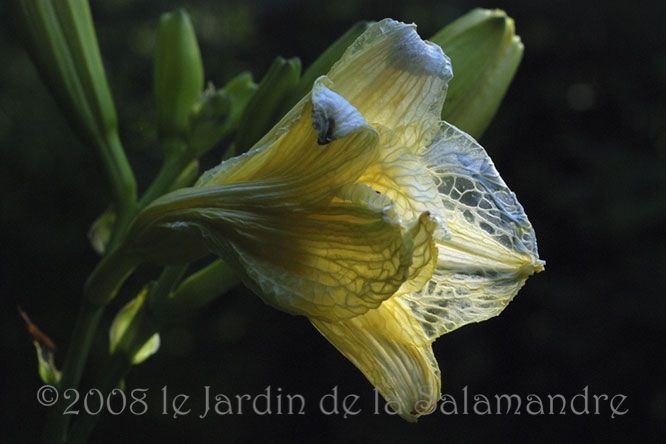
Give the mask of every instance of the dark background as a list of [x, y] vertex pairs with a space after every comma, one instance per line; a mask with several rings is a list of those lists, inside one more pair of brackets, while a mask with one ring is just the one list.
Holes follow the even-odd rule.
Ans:
[[[443, 375], [443, 390], [461, 403], [466, 389], [470, 414], [425, 416], [417, 425], [375, 411], [373, 390], [361, 374], [304, 320], [265, 307], [258, 298], [241, 289], [219, 299], [207, 309], [163, 335], [160, 353], [131, 371], [127, 388], [148, 388], [149, 412], [145, 415], [104, 416], [91, 443], [158, 442], [187, 443], [288, 441], [301, 442], [500, 442], [660, 442], [666, 429], [666, 16], [663, 2], [526, 1], [510, 0], [484, 5], [463, 1], [352, 1], [299, 3], [295, 1], [141, 2], [100, 0], [92, 5], [101, 47], [121, 122], [122, 139], [143, 187], [158, 167], [151, 93], [151, 52], [156, 20], [162, 12], [181, 6], [190, 11], [200, 42], [207, 78], [219, 86], [241, 70], [251, 70], [258, 81], [276, 55], [301, 57], [305, 66], [356, 20], [388, 17], [417, 23], [424, 38], [475, 6], [502, 7], [513, 17], [526, 48], [523, 62], [498, 116], [481, 141], [524, 206], [536, 230], [541, 255], [547, 262], [546, 272], [532, 278], [500, 317], [464, 328], [438, 339], [434, 347]], [[75, 319], [83, 282], [97, 260], [85, 237], [89, 225], [110, 199], [94, 156], [73, 136], [13, 34], [4, 3], [0, 7], [0, 178], [2, 274], [0, 278], [2, 367], [0, 427], [7, 442], [36, 442], [47, 409], [34, 398], [39, 386], [34, 349], [14, 306], [19, 303], [60, 348], [57, 358], [60, 363]], [[563, 394], [569, 400], [587, 388], [590, 414], [540, 415], [476, 415], [472, 410], [473, 396], [517, 394], [527, 403], [527, 395]], [[202, 411], [204, 385], [214, 394], [258, 396], [271, 388], [274, 414], [260, 416], [246, 406], [242, 415], [197, 417]], [[340, 398], [356, 393], [361, 414], [354, 416], [320, 414], [318, 400], [337, 386]], [[191, 414], [177, 418], [162, 414], [162, 389], [166, 385], [170, 399], [179, 394], [190, 395]], [[278, 387], [282, 394], [300, 394], [306, 399], [306, 415], [276, 415]], [[612, 419], [607, 400], [595, 415], [593, 395], [626, 395], [620, 410], [629, 412]], [[101, 336], [92, 355], [92, 373], [106, 345]]]

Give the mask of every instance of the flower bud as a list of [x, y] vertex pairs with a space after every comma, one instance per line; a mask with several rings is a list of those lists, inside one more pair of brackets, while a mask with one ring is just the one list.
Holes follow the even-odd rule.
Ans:
[[203, 155], [223, 138], [237, 129], [244, 109], [255, 92], [257, 87], [249, 73], [242, 73], [234, 78], [221, 89], [216, 90], [212, 89], [206, 91], [194, 105], [191, 110], [189, 118], [190, 123], [189, 146], [195, 152], [197, 157]]
[[155, 96], [158, 127], [161, 139], [177, 136], [185, 137], [189, 130], [189, 123], [188, 118], [191, 108], [200, 96], [203, 88], [204, 76], [201, 58], [195, 34], [189, 17], [183, 9], [163, 14], [160, 20], [155, 43], [154, 76], [154, 92]]
[[514, 76], [522, 57], [524, 47], [519, 37], [515, 35], [514, 21], [500, 10], [475, 9], [444, 28], [429, 40], [441, 46], [452, 62], [454, 69], [454, 78], [450, 82], [445, 105], [442, 114], [442, 118], [478, 139], [486, 129], [496, 112]]
[[58, 385], [61, 378], [61, 373], [55, 365], [54, 358], [56, 347], [50, 338], [40, 330], [38, 326], [33, 323], [25, 312], [19, 307], [17, 307], [20, 315], [23, 319], [25, 323], [29, 333], [32, 338], [37, 354], [38, 366], [38, 372], [41, 379], [45, 384], [54, 385]]

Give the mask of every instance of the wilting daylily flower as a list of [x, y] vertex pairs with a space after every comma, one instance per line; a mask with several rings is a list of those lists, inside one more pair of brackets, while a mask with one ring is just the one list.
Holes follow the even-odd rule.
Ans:
[[538, 255], [534, 232], [520, 204], [499, 176], [486, 152], [469, 136], [439, 119], [452, 72], [449, 60], [438, 46], [421, 40], [413, 26], [386, 19], [368, 28], [326, 75], [316, 81], [310, 95], [304, 98], [248, 153], [229, 160], [203, 175], [195, 187], [179, 190], [155, 201], [137, 219], [130, 235], [135, 246], [160, 261], [177, 260], [159, 245], [188, 244], [186, 257], [205, 247], [237, 267], [244, 280], [265, 302], [287, 312], [307, 316], [318, 330], [357, 366], [402, 417], [411, 421], [431, 411], [440, 395], [440, 372], [430, 344], [439, 336], [470, 322], [482, 321], [501, 312], [532, 273], [544, 269]]

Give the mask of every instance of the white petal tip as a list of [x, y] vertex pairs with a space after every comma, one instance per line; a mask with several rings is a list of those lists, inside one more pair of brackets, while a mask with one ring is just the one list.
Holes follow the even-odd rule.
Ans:
[[368, 126], [367, 122], [357, 109], [341, 96], [331, 90], [323, 84], [323, 79], [316, 82], [312, 92], [312, 114], [313, 126], [318, 134], [318, 144], [324, 145], [352, 133], [362, 126]]
[[379, 23], [379, 28], [386, 34], [393, 33], [394, 45], [394, 50], [395, 58], [390, 63], [402, 70], [423, 74], [440, 76], [446, 84], [453, 77], [453, 73], [450, 59], [446, 56], [440, 46], [431, 42], [422, 40], [416, 30], [416, 25], [412, 24], [407, 24], [390, 19], [386, 19]]

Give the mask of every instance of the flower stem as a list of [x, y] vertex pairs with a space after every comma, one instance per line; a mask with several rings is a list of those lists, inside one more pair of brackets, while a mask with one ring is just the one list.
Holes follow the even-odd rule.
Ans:
[[136, 180], [117, 132], [115, 130], [109, 132], [106, 136], [105, 140], [100, 142], [101, 147], [100, 154], [110, 183], [117, 214], [119, 220], [128, 223], [135, 214], [136, 209], [137, 189]]
[[[108, 396], [113, 389], [118, 387], [119, 383], [127, 374], [130, 370], [132, 365], [128, 357], [123, 355], [114, 354], [106, 365], [103, 379], [97, 388], [104, 396]], [[97, 415], [83, 414], [72, 426], [70, 436], [67, 444], [83, 444], [87, 442], [101, 415]]]
[[170, 190], [176, 180], [182, 174], [188, 163], [192, 161], [194, 157], [191, 151], [187, 150], [185, 142], [177, 139], [171, 139], [168, 143], [181, 146], [172, 148], [172, 154], [166, 157], [157, 175], [138, 203], [138, 210], [143, 209], [153, 201]]
[[138, 254], [133, 254], [120, 250], [116, 250], [102, 259], [89, 277], [84, 288], [84, 304], [87, 303], [98, 306], [104, 306], [114, 298], [118, 290], [125, 280], [144, 259]]

